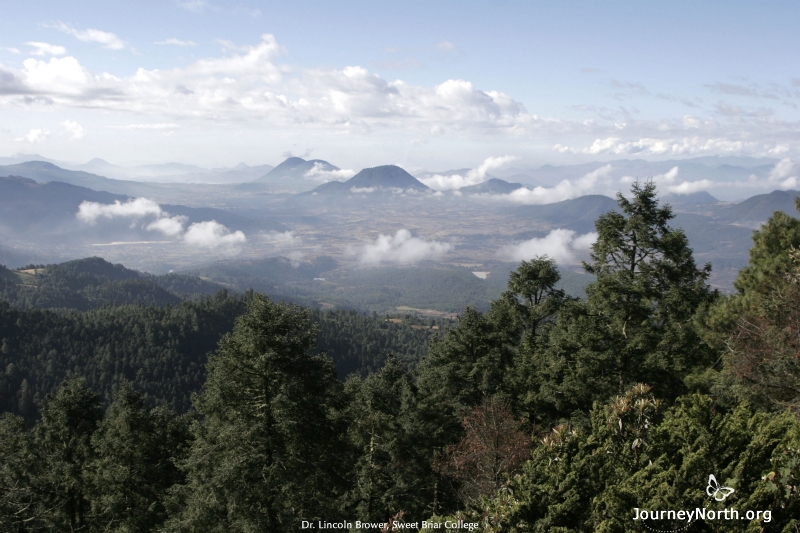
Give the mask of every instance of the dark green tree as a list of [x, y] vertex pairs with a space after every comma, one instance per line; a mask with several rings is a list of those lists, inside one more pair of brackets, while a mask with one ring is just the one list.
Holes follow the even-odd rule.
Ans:
[[560, 306], [565, 297], [564, 291], [555, 287], [561, 278], [554, 259], [543, 256], [522, 262], [516, 271], [512, 271], [509, 276], [508, 287], [509, 292], [519, 297], [523, 303], [522, 313], [525, 317], [530, 336], [535, 337], [540, 324], [554, 314]]
[[435, 443], [439, 428], [428, 425], [417, 403], [417, 391], [410, 375], [402, 370], [395, 358], [390, 356], [382, 369], [364, 379], [353, 377], [345, 385], [349, 400], [348, 417], [350, 421], [349, 438], [356, 451], [353, 496], [354, 515], [366, 520], [385, 521], [401, 512], [406, 513], [406, 519], [412, 521], [424, 519], [433, 512], [439, 480], [432, 468], [433, 451], [430, 445]]
[[87, 470], [95, 455], [90, 441], [102, 418], [102, 409], [99, 395], [88, 389], [82, 379], [75, 378], [69, 380], [54, 394], [48, 396], [42, 411], [42, 417], [34, 432], [36, 449], [41, 463], [40, 475], [35, 481], [40, 497], [40, 509], [39, 514], [49, 529], [72, 532], [90, 531], [92, 526], [88, 476]]
[[145, 532], [154, 531], [167, 518], [165, 502], [168, 489], [183, 480], [177, 464], [189, 441], [188, 422], [184, 419], [177, 419], [165, 408], [148, 409], [140, 393], [136, 392], [127, 382], [123, 382], [92, 440], [96, 456], [89, 468], [88, 479], [90, 487], [92, 513], [95, 521], [108, 531]]
[[343, 496], [347, 465], [341, 461], [344, 430], [336, 414], [340, 408], [341, 386], [336, 379], [330, 359], [322, 355], [311, 355], [315, 334], [306, 310], [290, 305], [274, 302], [257, 293], [250, 302], [246, 313], [238, 318], [233, 332], [222, 339], [218, 352], [209, 360], [207, 381], [195, 404], [204, 421], [194, 426], [194, 442], [185, 465], [188, 481], [178, 492], [178, 505], [183, 510], [168, 524], [172, 530], [204, 532], [297, 531], [301, 520], [334, 519], [342, 512], [335, 504]]
[[638, 382], [650, 383], [661, 397], [671, 399], [685, 391], [684, 380], [686, 376], [704, 369], [715, 360], [715, 354], [701, 339], [693, 322], [696, 311], [716, 297], [706, 283], [711, 267], [697, 268], [684, 231], [672, 229], [667, 223], [673, 216], [669, 206], [659, 206], [654, 183], [633, 183], [631, 201], [618, 193], [619, 210], [603, 214], [596, 223], [598, 238], [592, 248], [591, 263], [584, 263], [585, 270], [596, 276], [596, 281], [587, 286], [587, 302], [569, 302], [561, 308], [548, 338], [547, 346], [535, 354], [533, 383], [538, 385], [539, 408], [546, 417], [559, 418], [578, 411], [587, 412], [595, 400], [604, 401]]
[[39, 519], [40, 507], [40, 496], [36, 489], [36, 479], [40, 472], [40, 464], [32, 438], [22, 418], [4, 412], [0, 417], [0, 533], [18, 533], [42, 528], [43, 524]]

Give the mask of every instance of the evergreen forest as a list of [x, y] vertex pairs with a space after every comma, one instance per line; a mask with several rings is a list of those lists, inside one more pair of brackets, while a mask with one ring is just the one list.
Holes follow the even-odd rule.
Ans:
[[[685, 232], [670, 225], [674, 215], [649, 182], [633, 184], [630, 195], [617, 195], [618, 208], [601, 215], [594, 224], [598, 237], [583, 268], [593, 277], [581, 299], [564, 293], [556, 261], [543, 255], [521, 263], [508, 277], [507, 290], [486, 309], [464, 308], [455, 322], [312, 309], [251, 292], [233, 295], [190, 277], [150, 278], [92, 259], [92, 271], [31, 265], [24, 270], [42, 278], [26, 284], [15, 271], [0, 270], [0, 481], [0, 532], [290, 532], [315, 529], [394, 531], [464, 531], [532, 533], [678, 531], [797, 533], [800, 529], [800, 220], [778, 211], [754, 234], [749, 264], [740, 272], [733, 295], [723, 296], [709, 286], [710, 265], [697, 265]], [[698, 510], [712, 511], [688, 520], [641, 518], [637, 510]], [[739, 510], [739, 520], [719, 519], [729, 509]]]

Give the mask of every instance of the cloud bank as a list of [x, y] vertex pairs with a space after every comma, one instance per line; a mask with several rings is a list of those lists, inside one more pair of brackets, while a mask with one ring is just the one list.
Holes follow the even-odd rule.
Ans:
[[594, 170], [576, 180], [564, 179], [553, 187], [547, 187], [539, 186], [532, 189], [525, 187], [516, 190], [504, 195], [496, 195], [493, 197], [527, 205], [538, 205], [552, 203], [575, 198], [607, 189], [610, 181], [607, 179], [612, 169], [610, 164]]
[[383, 263], [412, 264], [425, 260], [438, 258], [453, 249], [450, 243], [435, 241], [428, 241], [415, 237], [406, 229], [401, 229], [393, 236], [380, 234], [374, 243], [365, 245], [357, 252], [360, 262], [367, 265], [377, 265]]
[[496, 253], [501, 259], [517, 262], [533, 259], [534, 257], [546, 255], [562, 265], [570, 265], [579, 263], [582, 257], [584, 257], [598, 237], [598, 233], [592, 232], [581, 235], [572, 230], [558, 228], [552, 231], [544, 237], [531, 239], [517, 244], [504, 246]]
[[470, 170], [463, 175], [458, 174], [444, 175], [436, 175], [419, 178], [422, 183], [437, 191], [456, 190], [469, 186], [476, 185], [486, 180], [486, 176], [489, 171], [500, 167], [507, 163], [517, 159], [515, 156], [503, 156], [499, 157], [490, 157], [486, 159], [475, 169]]
[[92, 225], [96, 224], [100, 219], [129, 218], [137, 219], [148, 218], [155, 218], [144, 227], [145, 230], [159, 232], [169, 237], [178, 239], [190, 246], [207, 248], [232, 247], [245, 243], [247, 239], [245, 234], [241, 230], [232, 232], [224, 225], [214, 220], [193, 223], [184, 231], [184, 227], [188, 220], [186, 216], [172, 216], [163, 210], [157, 202], [146, 198], [134, 198], [123, 203], [118, 200], [111, 204], [103, 204], [96, 202], [85, 201], [80, 204], [76, 217], [82, 222]]

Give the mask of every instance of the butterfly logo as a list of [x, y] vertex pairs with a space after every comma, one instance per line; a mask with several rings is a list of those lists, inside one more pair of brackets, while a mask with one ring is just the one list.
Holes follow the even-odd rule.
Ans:
[[725, 500], [725, 499], [736, 491], [730, 487], [721, 487], [712, 473], [709, 477], [708, 485], [706, 491], [708, 496], [713, 497], [715, 500], [720, 502]]

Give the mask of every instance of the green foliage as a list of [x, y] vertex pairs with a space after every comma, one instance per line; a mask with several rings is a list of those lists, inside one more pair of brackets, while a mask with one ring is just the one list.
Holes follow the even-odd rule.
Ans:
[[[769, 415], [743, 405], [726, 414], [715, 410], [713, 400], [703, 394], [684, 397], [658, 421], [648, 414], [645, 424], [639, 413], [655, 412], [654, 400], [632, 389], [627, 395], [592, 411], [592, 428], [586, 432], [559, 426], [539, 443], [522, 473], [510, 484], [510, 495], [499, 493], [495, 500], [483, 503], [484, 511], [493, 507], [496, 516], [507, 516], [500, 525], [506, 531], [631, 531], [640, 531], [642, 522], [633, 520], [635, 508], [646, 510], [693, 509], [700, 507], [716, 510], [733, 507], [743, 515], [745, 510], [771, 510], [770, 531], [790, 531], [800, 515], [800, 501], [793, 484], [798, 478], [800, 422], [788, 413]], [[711, 531], [760, 531], [762, 526], [756, 520], [750, 523], [717, 521], [706, 521], [702, 526]], [[736, 492], [724, 502], [716, 501], [706, 493], [710, 475], [715, 475], [722, 485], [733, 487]], [[654, 528], [669, 529], [664, 523], [650, 523]], [[616, 422], [630, 415], [634, 416], [620, 426]], [[633, 409], [619, 409], [625, 403], [632, 405]], [[479, 507], [472, 512], [479, 517], [482, 513]], [[641, 409], [634, 406], [641, 401]]]
[[91, 440], [95, 456], [88, 469], [92, 515], [93, 521], [108, 530], [143, 533], [153, 531], [167, 519], [167, 490], [184, 479], [175, 461], [181, 458], [189, 440], [189, 423], [185, 418], [177, 418], [163, 407], [148, 409], [141, 394], [124, 381]]
[[341, 402], [341, 386], [336, 379], [330, 358], [311, 354], [315, 333], [306, 311], [290, 305], [275, 303], [256, 293], [249, 303], [247, 311], [236, 320], [234, 331], [221, 340], [219, 351], [209, 359], [207, 381], [195, 404], [205, 423], [194, 425], [195, 439], [184, 467], [189, 481], [180, 491], [183, 510], [170, 522], [175, 531], [297, 531], [301, 519], [330, 519], [339, 515], [335, 503], [344, 494], [343, 432], [336, 414]]
[[655, 186], [651, 183], [641, 186], [637, 182], [632, 187], [633, 200], [617, 195], [621, 212], [611, 211], [597, 220], [598, 241], [592, 247], [592, 262], [584, 267], [598, 279], [587, 287], [587, 301], [571, 302], [560, 309], [547, 340], [547, 347], [533, 354], [534, 381], [539, 384], [533, 409], [551, 420], [568, 416], [577, 411], [587, 412], [595, 400], [604, 401], [638, 382], [650, 383], [663, 398], [672, 399], [686, 390], [683, 382], [686, 376], [713, 363], [716, 355], [702, 341], [693, 324], [693, 319], [697, 309], [713, 300], [715, 296], [706, 283], [711, 267], [697, 268], [683, 231], [670, 229], [668, 222], [672, 216], [670, 207], [658, 207]]
[[152, 403], [163, 402], [176, 412], [185, 412], [191, 407], [191, 394], [200, 389], [205, 379], [206, 354], [214, 350], [221, 336], [232, 329], [234, 320], [245, 308], [245, 297], [232, 297], [222, 292], [213, 297], [166, 307], [125, 306], [100, 309], [84, 313], [13, 309], [0, 301], [0, 409], [24, 415], [30, 424], [36, 419], [36, 403], [41, 403], [47, 393], [54, 392], [68, 376], [84, 377], [88, 385], [101, 393], [107, 404], [111, 402], [113, 391], [122, 379], [130, 381]]
[[345, 388], [348, 399], [349, 439], [355, 451], [354, 484], [351, 494], [352, 515], [366, 521], [384, 522], [401, 512], [406, 513], [406, 519], [411, 521], [420, 520], [427, 516], [439, 505], [437, 490], [440, 479], [433, 471], [432, 462], [435, 439], [431, 438], [437, 429], [428, 421], [417, 401], [417, 392], [410, 375], [402, 370], [395, 358], [389, 358], [382, 369], [362, 380], [355, 376], [347, 381]]
[[53, 395], [49, 395], [42, 410], [42, 419], [34, 434], [39, 464], [36, 482], [39, 495], [37, 514], [47, 527], [61, 531], [79, 531], [89, 529], [91, 520], [90, 483], [87, 468], [94, 455], [90, 441], [102, 417], [100, 397], [87, 388], [83, 380], [74, 379], [69, 381]]

